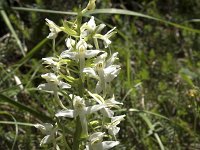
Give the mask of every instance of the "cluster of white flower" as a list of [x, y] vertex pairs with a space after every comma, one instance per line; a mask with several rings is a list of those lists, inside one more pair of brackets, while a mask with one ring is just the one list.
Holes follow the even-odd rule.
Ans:
[[[118, 54], [117, 52], [109, 56], [105, 49], [108, 48], [111, 43], [110, 37], [115, 33], [115, 28], [112, 29], [105, 34], [100, 33], [106, 25], [104, 24], [96, 25], [93, 15], [89, 21], [83, 24], [78, 28], [77, 19], [70, 29], [69, 25], [67, 25], [60, 27], [50, 20], [46, 18], [47, 24], [51, 32], [50, 33], [47, 38], [55, 40], [59, 32], [67, 33], [68, 37], [66, 41], [67, 50], [63, 51], [59, 56], [53, 57], [43, 58], [43, 63], [51, 67], [52, 72], [41, 75], [48, 82], [38, 86], [39, 90], [44, 90], [53, 93], [62, 110], [56, 112], [54, 116], [58, 119], [64, 117], [78, 119], [80, 119], [81, 131], [80, 137], [85, 143], [81, 145], [87, 150], [107, 150], [119, 144], [119, 141], [116, 141], [116, 135], [120, 129], [117, 125], [124, 119], [125, 115], [115, 116], [114, 115], [113, 109], [119, 108], [122, 103], [116, 101], [114, 95], [109, 93], [110, 86], [110, 82], [119, 74], [120, 66], [114, 64]], [[56, 138], [62, 133], [59, 133], [60, 129], [57, 121], [54, 125], [49, 123], [41, 124], [36, 124], [35, 127], [41, 130], [45, 135], [40, 144], [56, 143], [56, 147], [60, 147], [57, 143], [59, 138]], [[70, 106], [65, 106], [60, 98], [65, 90], [72, 92], [68, 97], [72, 104], [72, 108], [67, 108]], [[93, 80], [90, 84], [96, 80], [96, 88], [92, 88], [86, 85], [89, 79]], [[104, 141], [105, 137], [112, 140]], [[95, 0], [89, 2], [94, 5]], [[96, 121], [95, 125], [88, 125]], [[81, 86], [77, 85], [80, 81]], [[101, 50], [100, 47], [104, 47]]]

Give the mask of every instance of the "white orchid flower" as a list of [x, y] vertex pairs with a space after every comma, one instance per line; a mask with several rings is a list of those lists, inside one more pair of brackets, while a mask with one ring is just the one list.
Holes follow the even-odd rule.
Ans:
[[114, 147], [119, 144], [119, 141], [103, 141], [103, 137], [105, 133], [100, 132], [96, 132], [92, 134], [89, 138], [89, 142], [86, 146], [85, 150], [108, 150]]
[[92, 98], [98, 103], [100, 104], [104, 104], [106, 106], [100, 110], [103, 115], [103, 116], [111, 118], [112, 116], [113, 118], [114, 113], [111, 109], [110, 111], [110, 108], [116, 108], [120, 107], [117, 105], [123, 105], [123, 103], [117, 102], [115, 99], [114, 94], [112, 98], [105, 100], [99, 95], [98, 94], [94, 94], [88, 91], [87, 91]]
[[114, 31], [116, 28], [115, 26], [114, 28], [113, 28], [110, 30], [104, 35], [99, 34], [95, 34], [93, 38], [95, 38], [103, 40], [104, 45], [106, 49], [111, 43], [112, 43], [110, 39], [108, 39], [116, 33], [118, 32]]
[[88, 45], [83, 39], [79, 39], [81, 40], [76, 44], [76, 51], [73, 51], [67, 50], [61, 53], [60, 57], [63, 58], [69, 58], [76, 61], [80, 63], [80, 71], [82, 74], [83, 69], [85, 66], [85, 60], [86, 58], [90, 58], [95, 57], [99, 53], [102, 51], [98, 50], [87, 50], [88, 46]]
[[46, 18], [45, 20], [47, 21], [47, 25], [49, 26], [49, 30], [51, 31], [47, 37], [47, 38], [51, 39], [55, 39], [60, 31], [61, 31], [60, 27], [58, 26], [52, 21]]
[[60, 66], [59, 59], [55, 57], [49, 57], [45, 58], [42, 58], [43, 63], [41, 63], [47, 65], [47, 67], [51, 67], [56, 73], [60, 68]]
[[88, 35], [94, 31], [95, 31], [96, 27], [97, 27], [93, 16], [91, 16], [90, 20], [82, 25], [80, 29], [81, 33], [80, 34], [80, 38], [84, 38], [88, 36]]
[[116, 126], [119, 124], [120, 124], [121, 121], [124, 120], [125, 115], [121, 115], [119, 116], [111, 117], [111, 123], [110, 123], [107, 125], [106, 126], [107, 130], [108, 128], [108, 133], [114, 136], [119, 132], [120, 128]]
[[59, 88], [64, 89], [71, 88], [71, 85], [68, 84], [60, 80], [59, 80], [58, 76], [57, 76], [53, 73], [47, 73], [40, 76], [45, 79], [46, 79], [47, 83], [42, 84], [38, 86], [39, 89], [48, 91], [52, 91], [56, 92], [58, 91], [58, 87], [61, 87]]
[[59, 58], [52, 57], [48, 57], [46, 58], [42, 58], [43, 64], [46, 64], [50, 66], [57, 66], [59, 60], [57, 59]]
[[[74, 96], [73, 100], [73, 104], [74, 110], [70, 109], [62, 110], [55, 114], [56, 117], [60, 117], [77, 118], [75, 117], [79, 116], [82, 128], [82, 137], [87, 137], [88, 135], [88, 125], [86, 117], [87, 115], [95, 112], [105, 107], [104, 105], [95, 105], [86, 107], [85, 102], [86, 101], [82, 98], [78, 96]], [[71, 94], [70, 96], [72, 97]]]
[[53, 142], [55, 139], [56, 134], [57, 130], [57, 128], [55, 127], [53, 127], [53, 125], [49, 123], [44, 123], [46, 124], [39, 124], [33, 125], [40, 130], [41, 130], [42, 133], [46, 135], [41, 141], [40, 144], [40, 146], [44, 144], [47, 144]]
[[66, 40], [65, 38], [66, 45], [69, 51], [73, 50], [74, 47], [76, 43], [75, 40], [71, 39], [72, 38], [67, 38]]
[[83, 72], [89, 75], [90, 76], [95, 78], [99, 80], [96, 86], [96, 92], [99, 93], [102, 91], [105, 93], [106, 89], [107, 83], [111, 82], [119, 73], [120, 69], [121, 69], [119, 65], [113, 65], [114, 62], [117, 58], [117, 54], [119, 53], [115, 52], [108, 60], [105, 60], [107, 56], [107, 53], [105, 53], [97, 57], [94, 63], [94, 67], [93, 68], [87, 67], [89, 68], [84, 68]]

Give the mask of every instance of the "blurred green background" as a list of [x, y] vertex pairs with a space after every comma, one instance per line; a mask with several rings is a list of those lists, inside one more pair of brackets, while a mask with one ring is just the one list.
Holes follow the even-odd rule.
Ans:
[[[97, 0], [96, 5], [97, 9], [112, 8], [121, 9], [112, 14], [105, 12], [101, 14], [97, 13], [93, 14], [98, 19], [97, 24], [102, 22], [111, 27], [116, 26], [118, 32], [112, 40], [111, 48], [112, 52], [119, 52], [119, 61], [122, 69], [119, 78], [114, 80], [113, 86], [115, 89], [116, 99], [124, 103], [122, 109], [116, 112], [117, 114], [126, 113], [126, 119], [120, 125], [121, 129], [118, 138], [121, 144], [114, 149], [125, 150], [155, 150], [159, 149], [176, 150], [195, 150], [200, 149], [200, 81], [200, 4], [200, 0]], [[37, 149], [48, 149], [48, 147], [39, 147], [40, 140], [43, 136], [40, 132], [31, 125], [42, 121], [52, 121], [49, 117], [54, 115], [54, 108], [50, 95], [40, 92], [35, 88], [43, 81], [39, 75], [46, 72], [45, 67], [42, 65], [41, 58], [53, 55], [51, 46], [52, 41], [46, 39], [49, 30], [45, 23], [45, 18], [52, 20], [60, 26], [63, 19], [68, 20], [76, 16], [70, 15], [63, 15], [55, 13], [49, 13], [48, 10], [56, 10], [64, 12], [76, 12], [81, 8], [86, 7], [87, 1], [81, 0], [3, 0], [0, 4], [1, 11], [0, 24], [0, 149], [14, 149], [18, 150]], [[61, 34], [58, 38], [56, 47], [57, 51], [63, 51], [65, 48], [64, 41], [65, 37]], [[36, 12], [36, 9], [44, 9], [47, 11], [41, 12]], [[25, 11], [24, 7], [33, 9]], [[84, 21], [89, 19], [85, 16]]]

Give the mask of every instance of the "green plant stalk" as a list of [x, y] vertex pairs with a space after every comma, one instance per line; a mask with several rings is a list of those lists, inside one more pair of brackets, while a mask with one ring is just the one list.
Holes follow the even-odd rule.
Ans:
[[[139, 114], [142, 119], [146, 122], [147, 126], [151, 129], [153, 128], [153, 126], [151, 122], [148, 117], [144, 114]], [[160, 139], [159, 135], [157, 133], [153, 133], [153, 134], [157, 141], [159, 145], [161, 150], [165, 150], [164, 145], [163, 145], [161, 140]]]
[[15, 129], [15, 133], [14, 142], [13, 142], [11, 150], [14, 150], [15, 146], [18, 136], [18, 129], [19, 131], [18, 124], [15, 122], [17, 122], [14, 116], [6, 112], [2, 111], [1, 110], [0, 114], [2, 114], [10, 116], [14, 121]]
[[[72, 150], [79, 150], [80, 139], [82, 130], [80, 123], [81, 125], [80, 118], [81, 117], [77, 117], [76, 120], [76, 127], [73, 139], [73, 146]], [[82, 98], [83, 97], [84, 91], [83, 81], [82, 80], [80, 76], [79, 81], [79, 87], [78, 85], [79, 89], [79, 94]]]
[[57, 90], [55, 93], [54, 91], [54, 96], [56, 101], [60, 106], [61, 108], [66, 109], [67, 109], [62, 103], [58, 95], [58, 94]]
[[129, 87], [131, 87], [131, 76], [130, 78], [131, 74], [131, 69], [130, 71], [131, 67], [130, 56], [130, 52], [128, 49], [127, 56], [127, 66], [126, 64], [127, 68], [127, 79]]
[[56, 118], [56, 122], [57, 122], [59, 127], [63, 130], [62, 137], [67, 150], [71, 150], [71, 149], [68, 144], [65, 137], [66, 132], [64, 126], [63, 128], [63, 124], [62, 126], [59, 120], [58, 119], [58, 118]]
[[195, 111], [193, 112], [195, 112], [194, 121], [194, 128], [193, 126], [194, 130], [194, 133], [196, 133], [197, 123], [197, 119], [198, 115], [197, 117], [198, 112], [196, 111], [198, 111], [198, 107], [196, 102], [196, 98], [194, 101], [194, 107]]
[[2, 16], [2, 17], [10, 31], [14, 37], [17, 43], [17, 44], [19, 47], [23, 56], [25, 56], [26, 55], [21, 43], [21, 42], [18, 37], [9, 19], [5, 11], [3, 10], [0, 11], [0, 12]]
[[52, 40], [53, 51], [54, 55], [56, 55], [55, 44], [55, 39]]

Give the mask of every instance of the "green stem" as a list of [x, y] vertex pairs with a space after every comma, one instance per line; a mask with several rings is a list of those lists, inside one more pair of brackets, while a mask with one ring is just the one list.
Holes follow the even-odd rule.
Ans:
[[[77, 118], [76, 116], [76, 127], [73, 139], [73, 145], [72, 150], [79, 150], [80, 139], [82, 131], [80, 119], [79, 115]], [[81, 78], [79, 78], [79, 83], [78, 88], [80, 97], [83, 97], [84, 89], [83, 82]]]
[[60, 106], [61, 107], [64, 109], [67, 109], [62, 103], [58, 95], [58, 92], [54, 92], [54, 96], [56, 101]]
[[95, 37], [94, 42], [96, 49], [100, 50], [98, 49], [100, 49], [99, 46], [97, 39]]
[[55, 40], [54, 38], [52, 42], [54, 43], [52, 43], [53, 47], [52, 47], [54, 55], [56, 55], [55, 46]]
[[19, 38], [16, 33], [9, 19], [9, 18], [4, 10], [1, 10], [0, 13], [2, 16], [2, 17], [4, 20], [7, 26], [16, 40], [17, 44], [19, 47], [24, 57], [26, 55], [24, 49], [20, 40], [19, 39]]
[[73, 145], [72, 150], [79, 150], [80, 138], [82, 130], [81, 127], [80, 123], [81, 125], [80, 119], [78, 116], [76, 119], [76, 127], [73, 139]]
[[57, 124], [58, 122], [58, 127], [62, 129], [62, 136], [64, 144], [67, 150], [71, 150], [71, 148], [70, 148], [68, 143], [67, 142], [66, 138], [64, 137], [66, 137], [66, 133], [67, 133], [64, 126], [62, 125], [58, 119], [59, 118], [56, 118]]

